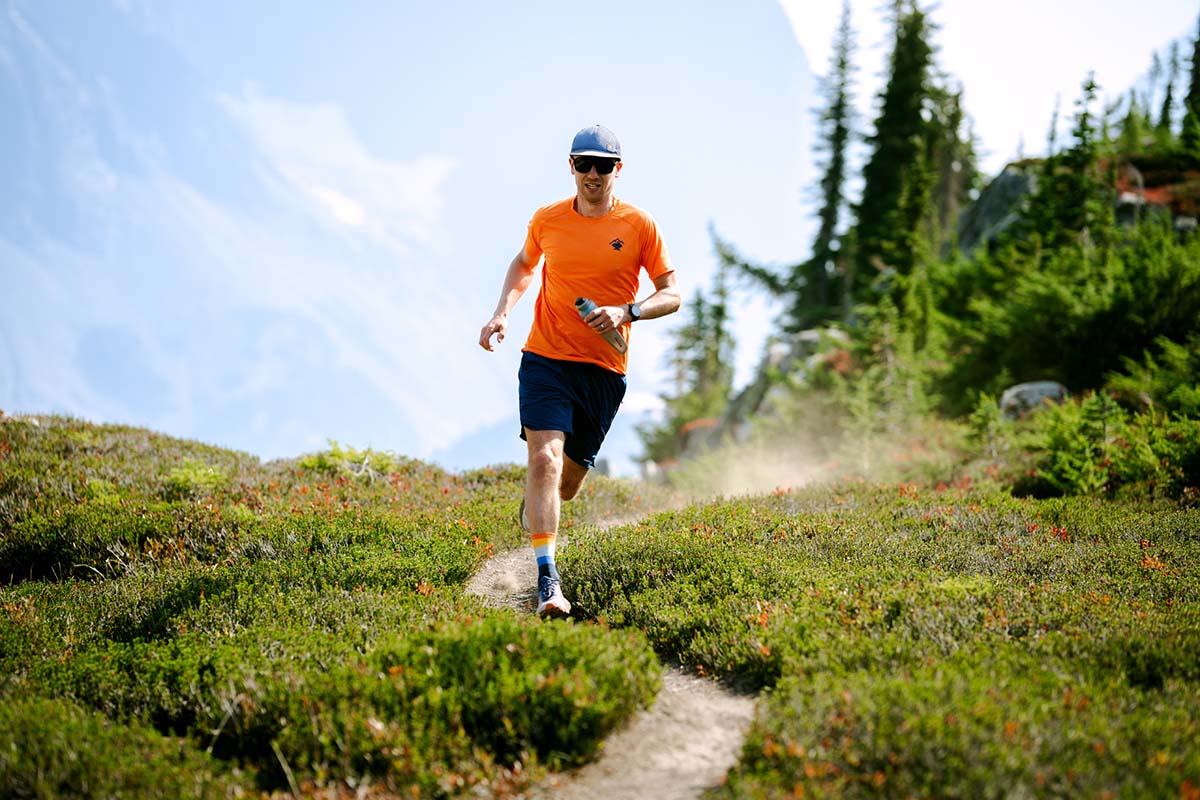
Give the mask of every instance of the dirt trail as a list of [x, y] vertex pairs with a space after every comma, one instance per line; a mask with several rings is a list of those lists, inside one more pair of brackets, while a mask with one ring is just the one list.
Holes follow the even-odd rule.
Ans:
[[[606, 739], [600, 759], [575, 771], [553, 776], [533, 796], [555, 800], [632, 799], [690, 800], [699, 797], [704, 790], [718, 784], [735, 761], [754, 712], [754, 698], [731, 693], [713, 681], [691, 676], [676, 667], [664, 670], [664, 685], [651, 709], [637, 713], [629, 724]], [[532, 613], [536, 605], [534, 553], [530, 546], [500, 553], [487, 562], [468, 584], [467, 592], [480, 596], [490, 606]]]

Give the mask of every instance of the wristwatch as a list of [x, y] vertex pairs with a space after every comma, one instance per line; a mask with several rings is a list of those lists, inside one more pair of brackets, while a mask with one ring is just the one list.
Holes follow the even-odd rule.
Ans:
[[626, 304], [632, 323], [640, 320], [642, 314], [640, 305], [636, 303]]

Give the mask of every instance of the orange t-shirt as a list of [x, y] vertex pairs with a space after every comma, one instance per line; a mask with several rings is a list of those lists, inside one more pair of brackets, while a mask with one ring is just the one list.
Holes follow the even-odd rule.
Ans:
[[[614, 197], [612, 209], [601, 218], [583, 217], [574, 208], [574, 196], [536, 210], [529, 224], [524, 250], [528, 262], [534, 264], [545, 255], [541, 289], [536, 300], [532, 328], [523, 350], [554, 359], [593, 363], [623, 375], [627, 368], [627, 354], [619, 353], [581, 319], [575, 307], [576, 297], [588, 297], [599, 306], [623, 305], [635, 301], [642, 267], [653, 281], [674, 269], [653, 218], [646, 212]], [[631, 324], [624, 324], [619, 331], [629, 341]]]

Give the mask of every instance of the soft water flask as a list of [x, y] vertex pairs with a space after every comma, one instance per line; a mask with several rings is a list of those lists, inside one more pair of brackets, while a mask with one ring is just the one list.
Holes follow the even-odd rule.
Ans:
[[[614, 349], [623, 354], [627, 351], [627, 344], [624, 338], [618, 330], [615, 328], [599, 333]], [[580, 317], [584, 319], [597, 308], [596, 304], [588, 298], [581, 297], [576, 299], [575, 304]]]

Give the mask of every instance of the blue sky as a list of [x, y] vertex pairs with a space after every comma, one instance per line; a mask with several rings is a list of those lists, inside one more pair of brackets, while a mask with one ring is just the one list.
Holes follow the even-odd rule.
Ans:
[[[126, 422], [275, 458], [323, 448], [327, 439], [435, 460], [454, 470], [524, 458], [516, 421], [516, 367], [533, 308], [531, 294], [517, 308], [506, 343], [489, 355], [476, 344], [532, 210], [573, 190], [564, 152], [577, 128], [600, 121], [621, 136], [626, 162], [616, 192], [655, 214], [671, 249], [685, 297], [708, 285], [715, 265], [707, 230], [710, 223], [751, 257], [780, 265], [804, 257], [811, 232], [813, 67], [823, 72], [839, 3], [608, 2], [603, 15], [558, 3], [358, 2], [344, 4], [11, 0], [0, 5], [0, 182], [0, 408], [11, 413], [69, 413], [95, 421]], [[1193, 32], [1196, 10], [1183, 2], [1151, 0], [1130, 20], [1128, 4], [1006, 4], [1004, 13], [963, 0], [946, 0], [935, 13], [945, 69], [962, 78], [990, 170], [1015, 155], [1022, 135], [1028, 154], [1041, 149], [1056, 92], [1067, 109], [1089, 67], [1104, 88], [1120, 94], [1146, 71], [1152, 51]], [[629, 472], [639, 447], [632, 427], [654, 411], [671, 380], [662, 363], [675, 319], [638, 325], [631, 343], [630, 392], [604, 453], [619, 472]], [[738, 381], [748, 380], [775, 309], [748, 294], [738, 298]], [[868, 113], [885, 49], [873, 2], [855, 1], [862, 59], [860, 105]], [[1084, 18], [1089, 35], [1063, 37], [1062, 29]]]

